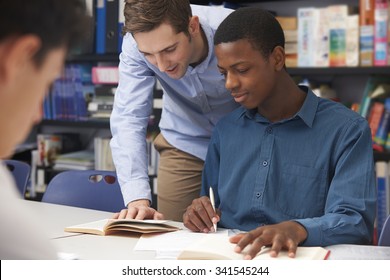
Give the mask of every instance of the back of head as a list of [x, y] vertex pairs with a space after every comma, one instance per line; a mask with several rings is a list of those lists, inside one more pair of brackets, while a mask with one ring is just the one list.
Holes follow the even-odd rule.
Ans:
[[279, 23], [271, 13], [260, 8], [252, 7], [246, 7], [238, 9], [232, 13], [219, 25], [214, 38], [214, 46], [223, 43], [234, 42], [243, 39], [249, 40], [253, 48], [259, 50], [265, 58], [268, 58], [276, 46], [280, 46], [284, 48], [285, 40], [283, 31]]
[[128, 32], [132, 34], [151, 31], [156, 28], [164, 22], [171, 24], [177, 33], [183, 32], [188, 35], [188, 29], [189, 19], [192, 15], [190, 4], [188, 0], [125, 0], [126, 4], [124, 9], [125, 21], [123, 32]]
[[37, 65], [41, 63], [48, 51], [62, 47], [69, 49], [79, 42], [88, 30], [88, 26], [90, 23], [85, 11], [85, 2], [80, 0], [20, 0], [16, 1], [10, 0], [0, 0], [0, 43], [8, 38], [30, 34], [38, 36], [41, 40], [42, 45], [39, 51], [34, 58]]

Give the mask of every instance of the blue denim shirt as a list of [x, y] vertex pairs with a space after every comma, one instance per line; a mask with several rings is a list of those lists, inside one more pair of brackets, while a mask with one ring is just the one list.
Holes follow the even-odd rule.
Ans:
[[273, 224], [288, 220], [295, 220], [306, 228], [308, 236], [303, 245], [310, 246], [324, 246], [340, 243], [367, 243], [372, 239], [376, 207], [376, 193], [373, 156], [370, 128], [364, 118], [340, 104], [316, 96], [305, 87], [301, 87], [307, 94], [303, 106], [292, 118], [273, 123], [258, 114], [256, 110], [237, 109], [221, 120], [217, 125], [213, 133], [205, 163], [201, 194], [207, 196], [209, 186], [213, 187], [217, 206], [222, 212], [220, 226], [245, 230], [251, 230], [262, 225]]

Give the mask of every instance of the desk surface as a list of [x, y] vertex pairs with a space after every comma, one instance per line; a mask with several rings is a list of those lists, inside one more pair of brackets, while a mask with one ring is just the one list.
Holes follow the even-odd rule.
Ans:
[[48, 237], [52, 239], [69, 236], [76, 235], [80, 234], [74, 233], [69, 233], [64, 231], [65, 227], [72, 225], [85, 223], [101, 219], [110, 218], [114, 213], [100, 211], [54, 204], [33, 201], [25, 200], [26, 203], [31, 210], [35, 212], [36, 216], [42, 219], [43, 223], [47, 225], [47, 229]]
[[[133, 250], [141, 234], [128, 234], [125, 236], [100, 236], [85, 234], [77, 234], [64, 232], [65, 227], [111, 217], [113, 213], [80, 208], [46, 203], [40, 202], [26, 201], [31, 209], [37, 213], [42, 219], [43, 223], [47, 224], [48, 234], [52, 242], [60, 252], [74, 254], [76, 258], [93, 260], [94, 259], [117, 260], [132, 259], [155, 259], [156, 255], [154, 251], [135, 251]], [[366, 259], [377, 260], [381, 259], [390, 260], [390, 247], [367, 246], [355, 245], [340, 245], [336, 245], [325, 247], [331, 250], [329, 260], [345, 259], [349, 260]]]

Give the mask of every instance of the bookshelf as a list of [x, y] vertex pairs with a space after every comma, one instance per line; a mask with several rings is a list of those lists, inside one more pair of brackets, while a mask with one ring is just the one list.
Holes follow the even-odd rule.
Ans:
[[[303, 78], [308, 78], [317, 82], [330, 84], [337, 92], [342, 102], [347, 104], [360, 101], [363, 94], [365, 85], [371, 75], [385, 75], [390, 77], [390, 66], [379, 67], [321, 67], [287, 68], [287, 71], [293, 76], [299, 76]], [[44, 120], [35, 128], [35, 133], [41, 133], [63, 131], [67, 132], [72, 131], [81, 132], [84, 146], [87, 147], [89, 142], [93, 137], [103, 135], [110, 136], [109, 123], [109, 119], [88, 119], [83, 121], [61, 120]], [[278, 15], [285, 16], [296, 16], [298, 7], [314, 7], [319, 8], [337, 4], [345, 4], [357, 7], [360, 0], [302, 0], [252, 1], [231, 0], [227, 2], [243, 6], [255, 6], [270, 10]], [[117, 65], [119, 61], [119, 53], [101, 54], [95, 54], [74, 54], [69, 56], [66, 61], [67, 64], [75, 63], [86, 64], [90, 63], [95, 64], [108, 64]], [[374, 152], [375, 160], [390, 160], [390, 153], [382, 153]], [[198, 4], [207, 5], [210, 3], [218, 5], [222, 4], [227, 1], [189, 1], [193, 4]], [[152, 130], [158, 129], [158, 123], [159, 115], [157, 114]]]
[[325, 67], [327, 68], [319, 67], [313, 67], [309, 68], [305, 67], [299, 68], [298, 67], [294, 68], [288, 68], [287, 71], [292, 75], [305, 75], [309, 76], [322, 75], [326, 76], [333, 75], [345, 76], [370, 75], [390, 75], [390, 66], [380, 66], [382, 67], [376, 66], [378, 67]]

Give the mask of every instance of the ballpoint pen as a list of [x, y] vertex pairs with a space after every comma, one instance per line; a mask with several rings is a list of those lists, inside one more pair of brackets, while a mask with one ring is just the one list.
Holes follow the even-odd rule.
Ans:
[[[214, 193], [212, 188], [210, 185], [209, 192], [210, 199], [214, 212], [216, 212], [215, 209], [216, 211], [215, 206], [215, 202]], [[214, 231], [217, 232], [217, 225], [215, 222], [213, 225], [214, 227]]]

